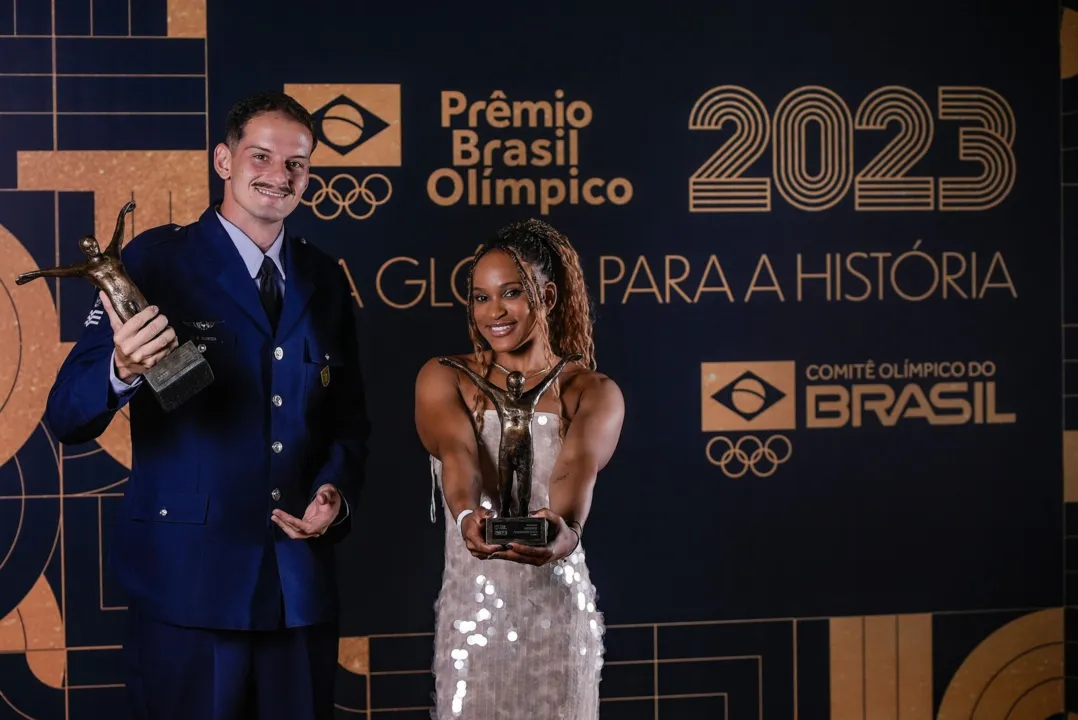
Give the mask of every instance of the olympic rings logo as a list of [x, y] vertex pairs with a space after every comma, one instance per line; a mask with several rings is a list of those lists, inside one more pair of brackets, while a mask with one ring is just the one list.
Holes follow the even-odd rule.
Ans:
[[[385, 204], [392, 196], [392, 185], [388, 177], [380, 173], [374, 173], [365, 177], [361, 183], [353, 175], [341, 173], [333, 177], [328, 183], [321, 177], [312, 173], [310, 177], [312, 181], [311, 186], [317, 181], [318, 185], [309, 201], [301, 199], [301, 203], [311, 208], [316, 216], [324, 220], [336, 219], [343, 211], [355, 220], [362, 220], [370, 217], [378, 206]], [[381, 195], [377, 194], [367, 185], [373, 180], [380, 180], [384, 185]], [[331, 214], [325, 213], [318, 208], [326, 200], [336, 205], [335, 211]], [[352, 206], [358, 200], [369, 207], [361, 215], [354, 212]], [[342, 190], [337, 188], [338, 180], [348, 189], [342, 194]]]
[[[742, 436], [735, 444], [726, 436], [715, 436], [707, 443], [706, 452], [709, 462], [721, 468], [729, 478], [740, 478], [750, 470], [758, 477], [767, 477], [773, 474], [779, 466], [789, 460], [792, 453], [792, 446], [788, 438], [782, 435], [773, 435], [764, 442], [752, 435]], [[718, 442], [726, 443], [727, 447], [716, 461], [712, 447]], [[774, 444], [784, 444], [785, 448], [781, 457], [774, 449]]]

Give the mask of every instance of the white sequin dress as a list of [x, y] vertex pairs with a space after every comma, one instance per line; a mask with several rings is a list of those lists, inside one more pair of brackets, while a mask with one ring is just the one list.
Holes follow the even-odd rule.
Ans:
[[[572, 555], [558, 562], [538, 567], [502, 560], [478, 560], [471, 555], [458, 533], [454, 519], [443, 501], [446, 530], [445, 564], [442, 587], [435, 605], [436, 627], [433, 666], [436, 699], [435, 719], [520, 720], [537, 717], [546, 720], [595, 720], [599, 715], [599, 686], [603, 657], [604, 620], [596, 605], [596, 590], [590, 580], [582, 541]], [[533, 478], [532, 511], [548, 505], [550, 475], [561, 447], [556, 414], [537, 412], [532, 422], [533, 452]], [[496, 467], [501, 428], [495, 410], [488, 410], [484, 418], [480, 452], [488, 454], [485, 466]], [[441, 462], [431, 457], [433, 480], [441, 490]], [[490, 498], [484, 495], [482, 502], [490, 508]]]

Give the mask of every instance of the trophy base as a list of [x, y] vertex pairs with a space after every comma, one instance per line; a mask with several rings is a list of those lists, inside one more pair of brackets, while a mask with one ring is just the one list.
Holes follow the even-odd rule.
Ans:
[[548, 534], [549, 522], [543, 517], [502, 517], [500, 518], [487, 518], [485, 522], [486, 528], [486, 543], [491, 544], [499, 544], [516, 543], [526, 545], [542, 546], [548, 544]]
[[214, 376], [208, 362], [192, 341], [188, 341], [170, 353], [143, 375], [165, 413], [170, 412], [181, 405], [213, 382]]

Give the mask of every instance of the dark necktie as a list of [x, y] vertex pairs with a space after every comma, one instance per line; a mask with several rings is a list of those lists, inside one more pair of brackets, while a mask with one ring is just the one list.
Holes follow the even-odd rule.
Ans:
[[261, 301], [269, 319], [272, 328], [275, 333], [281, 312], [282, 302], [282, 297], [275, 265], [267, 255], [263, 261], [259, 275], [260, 281], [260, 293]]

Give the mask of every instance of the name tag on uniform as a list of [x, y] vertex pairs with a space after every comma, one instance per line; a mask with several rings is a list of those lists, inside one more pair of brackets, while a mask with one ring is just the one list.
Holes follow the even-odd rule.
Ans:
[[328, 387], [330, 380], [330, 369], [328, 365], [322, 369], [320, 374], [323, 387]]

